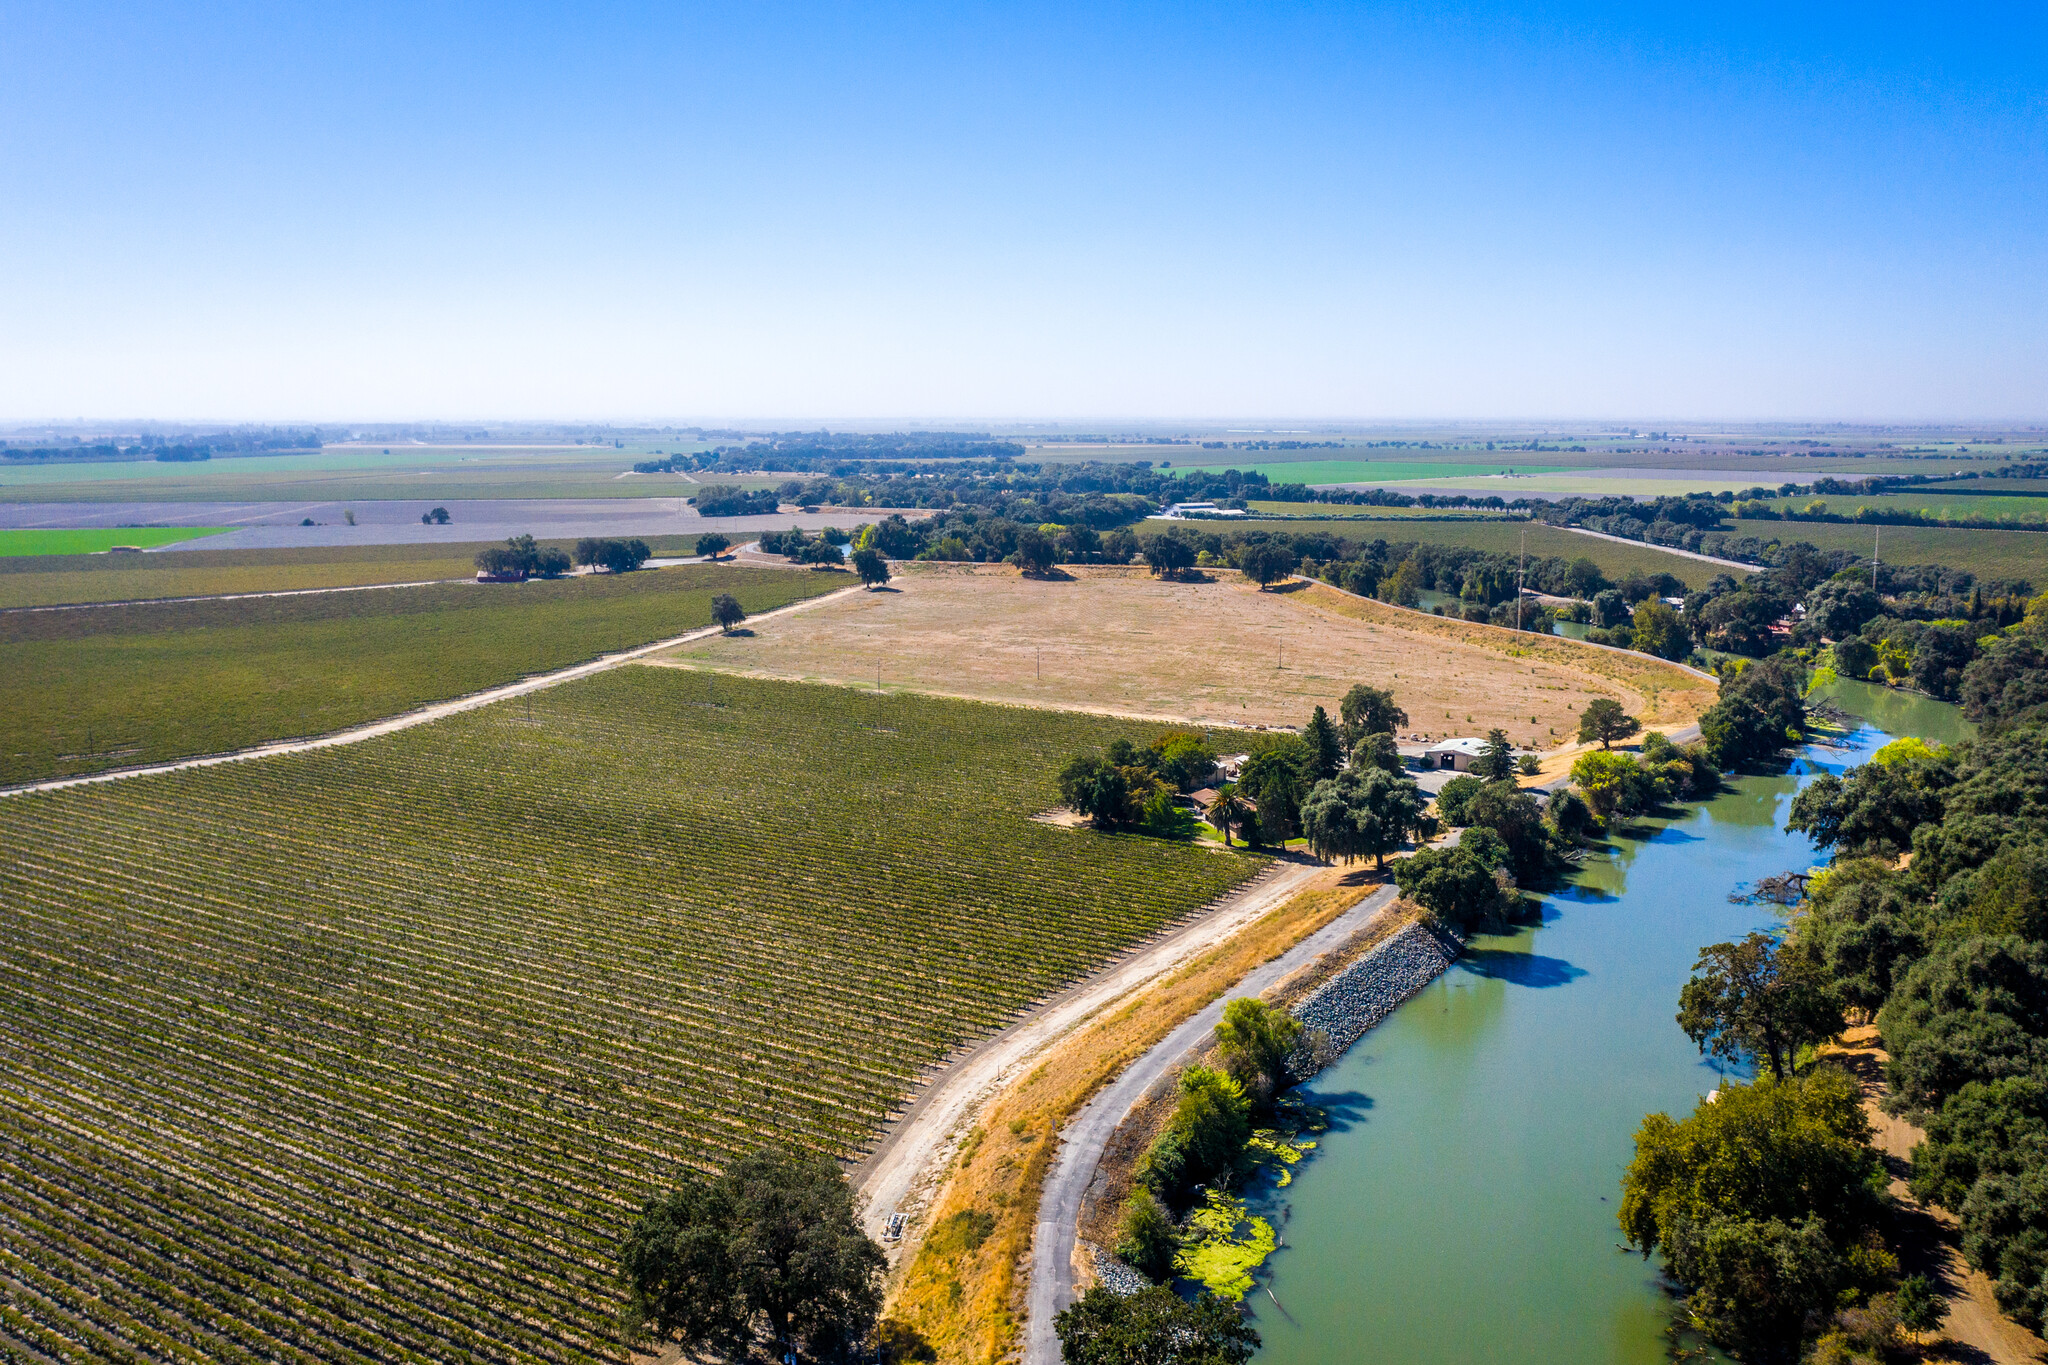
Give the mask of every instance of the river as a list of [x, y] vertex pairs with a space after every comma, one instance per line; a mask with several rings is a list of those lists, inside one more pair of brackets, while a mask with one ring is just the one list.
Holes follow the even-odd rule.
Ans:
[[1289, 1187], [1269, 1195], [1284, 1239], [1248, 1303], [1264, 1341], [1261, 1365], [1335, 1365], [1369, 1359], [1401, 1362], [1659, 1365], [1668, 1359], [1669, 1302], [1653, 1263], [1619, 1247], [1618, 1186], [1641, 1117], [1654, 1109], [1682, 1116], [1718, 1079], [1674, 1022], [1678, 994], [1702, 947], [1774, 923], [1772, 908], [1730, 903], [1737, 885], [1817, 861], [1806, 839], [1782, 832], [1793, 794], [1814, 773], [1856, 765], [1897, 733], [1950, 742], [1965, 733], [1953, 706], [1847, 682], [1827, 692], [1839, 707], [1874, 720], [1841, 748], [1808, 746], [1784, 775], [1733, 778], [1723, 794], [1620, 836], [1542, 904], [1541, 926], [1474, 940], [1465, 956], [1304, 1090], [1334, 1124]]

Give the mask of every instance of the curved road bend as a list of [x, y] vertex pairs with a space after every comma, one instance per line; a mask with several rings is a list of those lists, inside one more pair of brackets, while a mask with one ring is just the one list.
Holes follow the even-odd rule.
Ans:
[[1333, 949], [1390, 907], [1397, 891], [1390, 885], [1376, 890], [1283, 955], [1253, 970], [1216, 1000], [1183, 1023], [1096, 1096], [1062, 1131], [1061, 1143], [1042, 1193], [1033, 1239], [1027, 1301], [1024, 1365], [1058, 1365], [1061, 1350], [1052, 1323], [1057, 1313], [1076, 1299], [1074, 1257], [1082, 1198], [1092, 1181], [1109, 1137], [1145, 1092], [1207, 1038], [1221, 1018], [1227, 999], [1256, 993]]
[[891, 1212], [912, 1213], [938, 1169], [948, 1163], [969, 1118], [1011, 1077], [1090, 1018], [1234, 934], [1298, 892], [1326, 868], [1316, 864], [1276, 863], [1273, 869], [1198, 918], [1084, 980], [950, 1062], [892, 1126], [879, 1146], [849, 1173], [865, 1203], [861, 1219], [871, 1235], [880, 1239]]
[[[208, 755], [164, 763], [0, 788], [0, 797], [53, 790], [346, 745], [400, 731], [499, 701], [532, 693], [636, 661], [660, 651], [717, 634], [720, 627], [710, 626], [559, 670], [315, 738], [277, 742], [228, 753]], [[862, 590], [857, 584], [749, 617], [752, 622], [807, 610]]]

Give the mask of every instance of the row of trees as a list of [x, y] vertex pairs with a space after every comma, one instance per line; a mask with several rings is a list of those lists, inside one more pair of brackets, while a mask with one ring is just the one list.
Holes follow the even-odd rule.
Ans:
[[499, 577], [557, 577], [570, 573], [572, 566], [570, 555], [559, 547], [539, 545], [529, 533], [509, 538], [504, 547], [489, 547], [475, 554], [474, 563], [480, 572]]

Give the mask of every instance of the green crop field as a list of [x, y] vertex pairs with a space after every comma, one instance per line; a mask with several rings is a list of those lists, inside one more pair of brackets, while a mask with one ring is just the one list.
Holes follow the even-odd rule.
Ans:
[[1937, 518], [1995, 518], [2037, 528], [2048, 522], [2048, 498], [2015, 492], [1989, 493], [1973, 490], [1961, 493], [1906, 493], [1875, 496], [1841, 496], [1797, 497], [1778, 501], [1774, 506], [1801, 508], [1815, 501], [1824, 502], [1832, 512], [1849, 515], [1864, 507], [1905, 511]]
[[[71, 555], [0, 558], [0, 609], [240, 593], [288, 591], [473, 577], [473, 555], [484, 543], [416, 544], [270, 549], [193, 550], [135, 556]], [[696, 535], [642, 537], [658, 557], [694, 555]], [[573, 541], [544, 539], [540, 544], [571, 548]]]
[[0, 801], [0, 1158], [0, 1353], [15, 1358], [215, 1361], [623, 1361], [610, 1256], [642, 1200], [758, 1144], [787, 1144], [849, 1158], [874, 1138], [922, 1068], [1258, 871], [1264, 860], [1038, 823], [1066, 755], [1139, 730], [1097, 717], [628, 667], [495, 707], [355, 746]]
[[131, 528], [58, 528], [0, 529], [0, 558], [89, 555], [97, 555], [119, 545], [147, 548], [177, 543], [219, 533], [229, 528], [202, 527], [135, 527]]
[[1634, 573], [1670, 573], [1691, 587], [1702, 587], [1717, 574], [1742, 572], [1645, 545], [1615, 542], [1531, 522], [1461, 521], [1374, 522], [1333, 518], [1324, 520], [1170, 522], [1150, 519], [1133, 528], [1141, 537], [1160, 534], [1173, 525], [1226, 535], [1234, 531], [1260, 530], [1296, 534], [1322, 533], [1344, 538], [1356, 544], [1379, 539], [1392, 543], [1414, 542], [1466, 547], [1506, 554], [1520, 554], [1525, 530], [1527, 551], [1533, 557], [1589, 558], [1610, 578], [1618, 581]]
[[849, 584], [850, 575], [712, 566], [502, 585], [457, 584], [316, 595], [18, 612], [0, 615], [0, 643], [9, 665], [0, 675], [0, 785], [153, 762], [324, 733], [707, 626], [712, 595], [730, 591], [751, 614]]
[[1803, 541], [1822, 549], [1848, 549], [1867, 556], [1872, 552], [1874, 532], [1881, 531], [1880, 554], [1885, 561], [1905, 565], [1940, 565], [1970, 572], [1981, 578], [2026, 579], [2038, 589], [2048, 588], [2048, 532], [1920, 527], [1902, 527], [1738, 519], [1730, 524], [1736, 533], [1791, 543]]
[[[1577, 466], [1555, 463], [1508, 464], [1491, 457], [1486, 462], [1459, 462], [1332, 458], [1281, 462], [1224, 462], [1205, 459], [1200, 465], [1174, 465], [1174, 472], [1181, 475], [1196, 469], [1216, 471], [1229, 468], [1265, 474], [1270, 481], [1319, 485], [1346, 483], [1388, 483], [1514, 473], [1540, 475], [1572, 472]], [[1265, 452], [1245, 452], [1247, 458], [1262, 457]]]
[[1510, 514], [1489, 508], [1397, 507], [1374, 507], [1331, 504], [1252, 500], [1247, 502], [1247, 510], [1255, 514], [1275, 514], [1281, 517], [1298, 517], [1320, 521], [1397, 521], [1440, 520], [1459, 521], [1508, 519]]

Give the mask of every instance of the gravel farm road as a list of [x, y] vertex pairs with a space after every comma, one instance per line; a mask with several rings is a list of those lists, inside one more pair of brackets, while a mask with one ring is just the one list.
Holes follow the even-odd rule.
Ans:
[[1042, 1193], [1033, 1238], [1027, 1300], [1024, 1365], [1058, 1365], [1061, 1350], [1053, 1326], [1055, 1315], [1076, 1299], [1074, 1261], [1082, 1202], [1110, 1136], [1147, 1090], [1186, 1058], [1221, 1021], [1226, 999], [1255, 994], [1335, 948], [1394, 904], [1396, 890], [1391, 884], [1372, 891], [1338, 917], [1282, 955], [1257, 968], [1163, 1039], [1100, 1093], [1062, 1130], [1059, 1148]]

